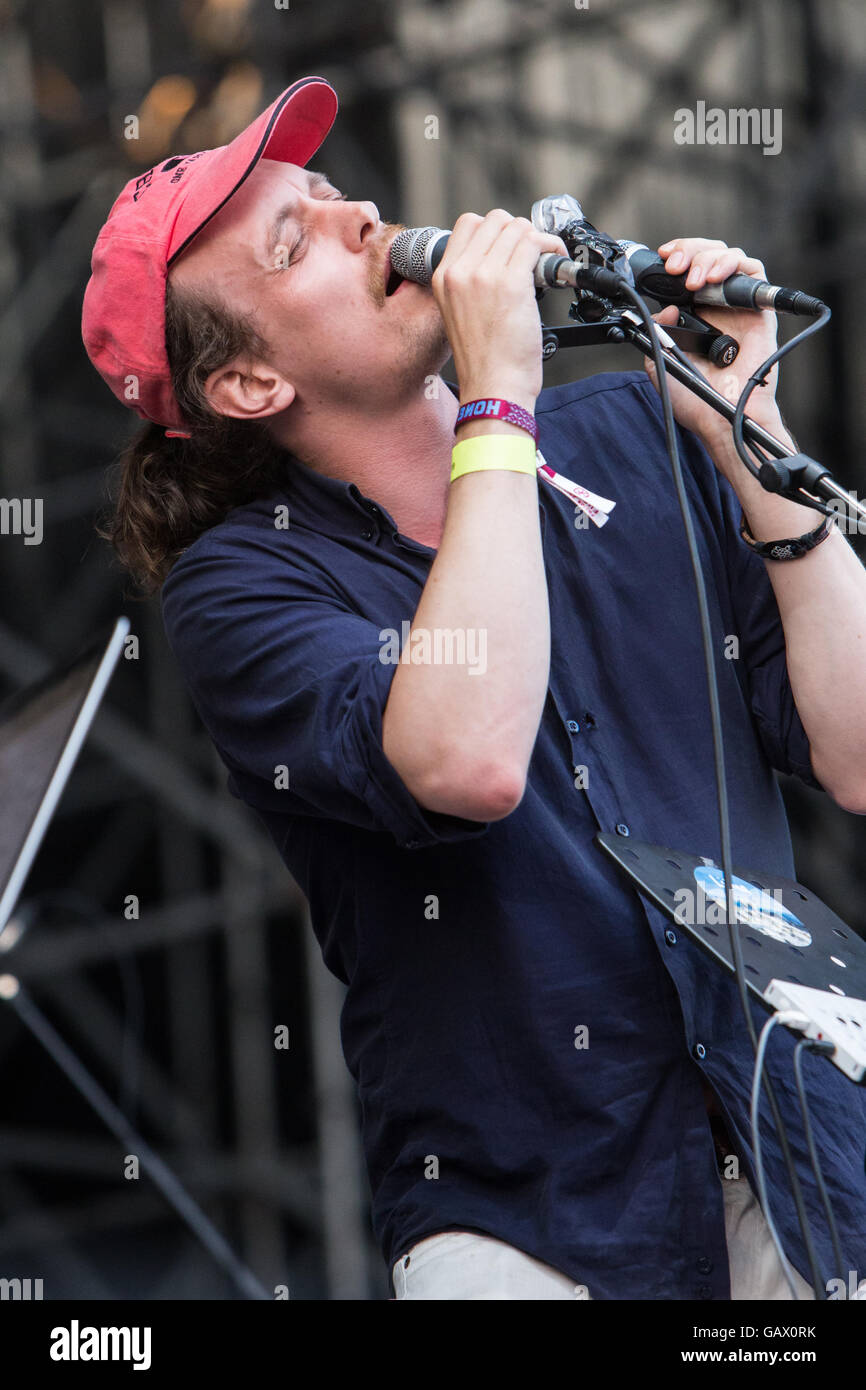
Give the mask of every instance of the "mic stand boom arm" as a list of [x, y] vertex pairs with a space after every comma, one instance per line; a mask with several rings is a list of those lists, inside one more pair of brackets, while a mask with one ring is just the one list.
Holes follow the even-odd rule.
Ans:
[[[765, 490], [781, 494], [825, 513], [829, 512], [827, 501], [843, 501], [847, 509], [866, 521], [866, 507], [833, 479], [829, 471], [813, 459], [790, 448], [746, 415], [743, 422], [743, 434], [748, 441], [771, 455], [772, 459], [762, 461], [755, 473]], [[600, 321], [552, 327], [543, 324], [543, 351], [547, 359], [560, 347], [630, 342], [649, 358], [653, 355], [649, 336], [639, 315], [630, 308], [613, 312]], [[705, 379], [676, 354], [672, 335], [676, 333], [685, 347], [692, 346], [681, 328], [666, 329], [657, 324], [663, 358], [669, 374], [732, 423], [736, 408]]]

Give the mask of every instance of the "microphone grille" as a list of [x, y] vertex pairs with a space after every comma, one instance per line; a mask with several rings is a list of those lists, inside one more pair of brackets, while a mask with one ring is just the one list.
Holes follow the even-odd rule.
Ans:
[[441, 229], [436, 227], [424, 228], [408, 228], [398, 233], [390, 247], [390, 257], [392, 266], [402, 277], [423, 285], [430, 285], [433, 272], [426, 252], [432, 241], [441, 235]]

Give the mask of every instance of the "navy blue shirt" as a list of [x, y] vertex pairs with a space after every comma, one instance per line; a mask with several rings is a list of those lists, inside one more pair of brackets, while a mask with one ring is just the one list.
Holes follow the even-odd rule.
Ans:
[[[385, 509], [350, 482], [322, 477], [288, 457], [283, 490], [235, 510], [194, 542], [176, 562], [162, 590], [166, 632], [203, 721], [228, 769], [230, 789], [258, 813], [306, 896], [326, 964], [348, 987], [341, 1023], [342, 1048], [359, 1090], [375, 1232], [389, 1266], [420, 1238], [449, 1228], [486, 1231], [566, 1273], [597, 1299], [730, 1298], [722, 1188], [703, 1093], [704, 1076], [715, 1089], [754, 1188], [748, 1109], [753, 1059], [734, 982], [681, 932], [667, 945], [668, 920], [636, 893], [592, 840], [599, 829], [720, 858], [710, 722], [695, 592], [655, 392], [641, 372], [605, 375], [542, 392], [537, 404], [541, 450], [556, 471], [617, 502], [607, 526], [581, 528], [569, 499], [540, 481], [539, 505], [553, 629], [550, 683], [522, 801], [509, 817], [487, 825], [429, 811], [416, 802], [382, 752], [381, 721], [396, 666], [381, 659], [385, 631], [412, 620], [436, 552], [401, 534]], [[693, 435], [680, 430], [683, 463], [711, 609], [725, 739], [734, 864], [795, 878], [788, 827], [774, 768], [817, 786], [786, 670], [783, 630], [765, 566], [738, 537], [738, 499]], [[866, 1096], [827, 1062], [805, 1059], [816, 1132], [848, 1267], [866, 1273]], [[823, 1217], [808, 1169], [792, 1068], [793, 1037], [780, 1028], [770, 1037], [769, 1066], [800, 1172], [826, 1278], [834, 1274]], [[808, 1279], [809, 1271], [775, 1136], [767, 1128], [764, 1148], [774, 1215], [793, 1265]]]

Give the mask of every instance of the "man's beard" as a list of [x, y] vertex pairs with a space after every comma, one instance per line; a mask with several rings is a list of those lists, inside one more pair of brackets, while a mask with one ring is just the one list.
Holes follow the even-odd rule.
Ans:
[[442, 318], [434, 301], [430, 307], [430, 314], [420, 321], [416, 318], [412, 322], [400, 323], [401, 333], [406, 349], [406, 364], [408, 370], [424, 379], [439, 372], [451, 356], [451, 349]]
[[[430, 289], [425, 287], [430, 300], [429, 313], [422, 317], [413, 315], [411, 320], [400, 320], [398, 327], [404, 348], [403, 358], [407, 378], [425, 385], [427, 377], [437, 374], [451, 356], [451, 350], [444, 324]], [[384, 251], [396, 235], [405, 228], [400, 223], [387, 223], [371, 252], [368, 263], [368, 291], [375, 305], [382, 311], [389, 298], [386, 294], [387, 274]]]

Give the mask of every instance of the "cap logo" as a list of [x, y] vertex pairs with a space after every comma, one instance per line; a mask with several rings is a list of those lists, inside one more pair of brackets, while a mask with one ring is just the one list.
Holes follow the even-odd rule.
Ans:
[[154, 170], [150, 169], [136, 180], [135, 185], [135, 190], [133, 194], [133, 201], [137, 202], [139, 198], [149, 185], [153, 176]]
[[[172, 175], [170, 182], [176, 185], [187, 171], [188, 166], [207, 152], [202, 151], [189, 155], [172, 157], [159, 167], [159, 172], [175, 171]], [[135, 182], [135, 190], [133, 194], [133, 201], [137, 202], [139, 198], [150, 185], [156, 169], [152, 168], [138, 178]]]

